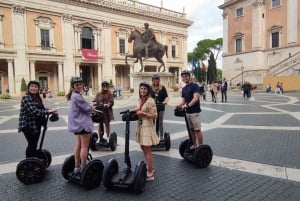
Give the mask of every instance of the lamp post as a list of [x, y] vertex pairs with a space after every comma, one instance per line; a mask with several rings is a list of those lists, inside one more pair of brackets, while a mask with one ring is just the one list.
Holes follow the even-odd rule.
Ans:
[[242, 75], [241, 73], [242, 79], [242, 86], [243, 84], [243, 79], [244, 67], [243, 66], [241, 67], [242, 71]]
[[235, 63], [241, 63], [241, 71], [242, 69], [241, 77], [241, 81], [242, 83], [241, 84], [243, 85], [243, 78], [244, 70], [243, 61], [241, 59], [237, 58], [234, 62]]
[[208, 83], [207, 76], [208, 68], [205, 68], [205, 77], [206, 75], [205, 79], [206, 85]]

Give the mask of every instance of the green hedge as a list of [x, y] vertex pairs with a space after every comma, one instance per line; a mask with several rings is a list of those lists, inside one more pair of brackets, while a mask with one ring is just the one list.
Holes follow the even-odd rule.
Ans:
[[57, 94], [57, 96], [65, 96], [65, 92], [63, 91], [58, 91]]
[[10, 94], [6, 93], [4, 93], [0, 95], [0, 99], [10, 99], [11, 98]]
[[22, 78], [21, 83], [21, 92], [27, 91], [27, 86], [24, 78]]

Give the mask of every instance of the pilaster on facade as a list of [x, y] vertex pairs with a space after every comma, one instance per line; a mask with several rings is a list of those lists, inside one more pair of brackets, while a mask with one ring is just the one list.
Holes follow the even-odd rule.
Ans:
[[255, 0], [252, 5], [254, 6], [252, 7], [258, 7], [266, 5], [265, 4], [265, 0]]
[[69, 14], [66, 13], [62, 15], [63, 22], [66, 23], [72, 23], [72, 16], [73, 15]]
[[229, 38], [228, 31], [229, 31], [228, 28], [228, 12], [223, 11], [223, 15], [222, 13], [223, 19], [223, 54], [227, 54], [228, 52], [228, 36]]
[[3, 35], [3, 20], [4, 14], [0, 12], [0, 48], [4, 48]]
[[296, 20], [300, 14], [299, 11], [299, 0], [287, 0], [287, 43], [290, 44], [296, 44], [297, 42], [297, 36], [299, 35], [298, 30], [299, 22]]
[[16, 55], [14, 61], [14, 65], [17, 70], [13, 73], [15, 73], [16, 88], [20, 89], [21, 83], [21, 79], [23, 78], [28, 81], [30, 77], [29, 73], [29, 69], [28, 62], [26, 59], [26, 50], [27, 32], [26, 23], [27, 25], [25, 14], [25, 8], [21, 6], [15, 5], [13, 5], [12, 8], [13, 13], [12, 14], [12, 23], [13, 39], [14, 45], [13, 47], [16, 51]]
[[12, 8], [14, 14], [24, 15], [25, 11], [25, 7], [17, 5], [13, 5]]
[[252, 49], [260, 49], [264, 48], [264, 42], [265, 32], [262, 30], [265, 30], [265, 20], [264, 15], [265, 11], [264, 0], [257, 0], [251, 5], [253, 5], [252, 14]]

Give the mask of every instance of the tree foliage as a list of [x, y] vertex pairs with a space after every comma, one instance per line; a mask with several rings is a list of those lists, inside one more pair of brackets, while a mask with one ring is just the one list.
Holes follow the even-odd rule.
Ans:
[[[223, 38], [218, 38], [214, 40], [210, 39], [205, 39], [198, 42], [196, 47], [194, 48], [193, 52], [188, 53], [188, 62], [192, 64], [192, 61], [207, 60], [208, 58], [207, 75], [207, 79], [208, 81], [212, 81], [220, 79], [218, 73], [216, 63], [216, 61], [222, 49], [223, 43]], [[201, 69], [200, 70], [200, 76], [199, 73], [199, 69], [193, 69], [193, 72], [198, 81], [203, 81], [206, 79], [203, 76]]]
[[23, 92], [27, 91], [27, 86], [24, 78], [22, 77], [21, 83], [21, 87], [20, 91]]

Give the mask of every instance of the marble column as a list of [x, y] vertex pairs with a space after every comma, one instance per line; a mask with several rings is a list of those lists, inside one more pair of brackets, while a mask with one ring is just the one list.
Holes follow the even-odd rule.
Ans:
[[5, 15], [0, 12], [0, 48], [4, 48], [3, 37], [3, 22], [2, 24], [3, 21], [3, 16]]
[[36, 79], [36, 75], [35, 77], [36, 74], [35, 69], [35, 61], [34, 60], [30, 60], [30, 80], [35, 80]]
[[101, 84], [103, 79], [102, 74], [102, 64], [98, 63], [98, 67], [97, 65], [98, 69], [98, 92], [101, 88]]
[[80, 64], [81, 63], [77, 62], [75, 64], [75, 76], [81, 76], [80, 73]]
[[63, 64], [62, 62], [58, 62], [58, 90], [60, 91], [64, 91], [64, 87], [63, 76]]
[[9, 91], [11, 94], [15, 94], [16, 92], [15, 85], [14, 74], [13, 63], [13, 59], [9, 59], [7, 60], [8, 68], [8, 77]]

